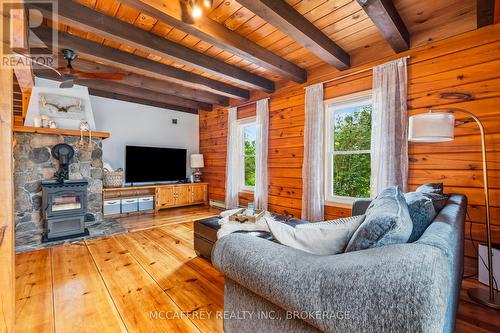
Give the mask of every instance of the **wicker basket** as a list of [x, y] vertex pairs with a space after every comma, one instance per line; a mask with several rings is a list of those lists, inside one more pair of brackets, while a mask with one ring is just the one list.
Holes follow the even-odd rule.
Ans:
[[123, 186], [124, 174], [123, 170], [118, 169], [117, 171], [109, 171], [106, 169], [104, 169], [103, 182], [103, 186], [106, 188], [118, 187], [122, 187]]

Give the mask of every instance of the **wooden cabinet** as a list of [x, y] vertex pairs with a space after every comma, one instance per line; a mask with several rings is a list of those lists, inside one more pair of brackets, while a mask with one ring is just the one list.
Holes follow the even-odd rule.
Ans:
[[190, 193], [189, 202], [193, 204], [196, 203], [202, 203], [207, 202], [207, 192], [208, 194], [207, 188], [207, 184], [194, 184], [189, 187]]
[[160, 185], [156, 186], [156, 202], [155, 211], [165, 208], [199, 204], [208, 204], [208, 188], [206, 183], [196, 183], [192, 184]]
[[[208, 183], [192, 183], [188, 184], [156, 185], [115, 188], [105, 188], [103, 191], [103, 200], [114, 200], [134, 198], [138, 198], [146, 196], [154, 196], [154, 211], [157, 212], [161, 209], [175, 207], [200, 204], [208, 204]], [[121, 216], [130, 215], [130, 213], [124, 214], [116, 214]], [[152, 210], [146, 212], [152, 213]], [[142, 212], [135, 212], [136, 214]]]
[[177, 206], [181, 206], [190, 204], [189, 197], [190, 195], [189, 186], [182, 185], [173, 187], [174, 195], [174, 205]]
[[172, 187], [159, 187], [158, 189], [157, 187], [156, 198], [156, 211], [159, 209], [168, 207], [176, 205], [175, 204], [174, 188]]

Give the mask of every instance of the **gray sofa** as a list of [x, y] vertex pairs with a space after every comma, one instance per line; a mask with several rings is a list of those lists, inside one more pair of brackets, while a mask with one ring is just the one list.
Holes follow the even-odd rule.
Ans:
[[[459, 299], [463, 266], [464, 223], [467, 203], [463, 195], [452, 195], [447, 203], [419, 240], [413, 243], [400, 244], [329, 256], [316, 256], [263, 239], [242, 234], [232, 234], [217, 240], [212, 255], [212, 262], [225, 276], [224, 317], [224, 329], [226, 333], [265, 332], [453, 332]], [[362, 214], [367, 206], [367, 201], [357, 201], [353, 207], [353, 214]]]

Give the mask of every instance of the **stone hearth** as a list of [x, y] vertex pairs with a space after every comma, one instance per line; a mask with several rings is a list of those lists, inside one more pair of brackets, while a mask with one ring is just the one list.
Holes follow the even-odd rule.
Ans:
[[[55, 145], [61, 143], [67, 143], [75, 149], [75, 154], [69, 166], [69, 179], [84, 179], [88, 181], [88, 208], [86, 218], [86, 226], [91, 231], [91, 236], [107, 235], [125, 231], [118, 223], [112, 220], [103, 221], [102, 210], [102, 180], [103, 176], [102, 159], [102, 138], [92, 138], [93, 145], [89, 149], [88, 145], [80, 147], [78, 143], [81, 138], [77, 136], [28, 133], [14, 133], [14, 157], [15, 227], [16, 249], [18, 252], [45, 247], [51, 243], [42, 245], [42, 237], [43, 233], [41, 181], [54, 178], [54, 174], [59, 168], [58, 161], [51, 156], [51, 148]], [[88, 138], [84, 138], [85, 142], [89, 143]]]

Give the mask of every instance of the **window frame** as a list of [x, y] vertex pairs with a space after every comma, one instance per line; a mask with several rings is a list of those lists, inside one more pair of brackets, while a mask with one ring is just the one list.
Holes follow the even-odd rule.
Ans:
[[238, 167], [239, 179], [238, 183], [240, 192], [254, 192], [255, 186], [249, 186], [245, 185], [245, 165], [244, 142], [244, 128], [252, 125], [256, 125], [256, 117], [248, 117], [237, 120], [238, 134], [237, 132], [238, 138], [238, 161], [239, 159]]
[[[368, 90], [330, 99], [324, 101], [325, 123], [324, 152], [324, 166], [325, 180], [324, 184], [325, 204], [333, 204], [350, 205], [356, 200], [361, 198], [333, 195], [333, 176], [334, 171], [333, 158], [336, 155], [361, 154], [371, 154], [371, 150], [339, 151], [335, 153], [334, 147], [332, 143], [334, 142], [334, 131], [335, 111], [341, 108], [363, 105], [368, 101], [373, 105], [372, 90]], [[332, 111], [331, 109], [333, 105], [334, 109]]]

